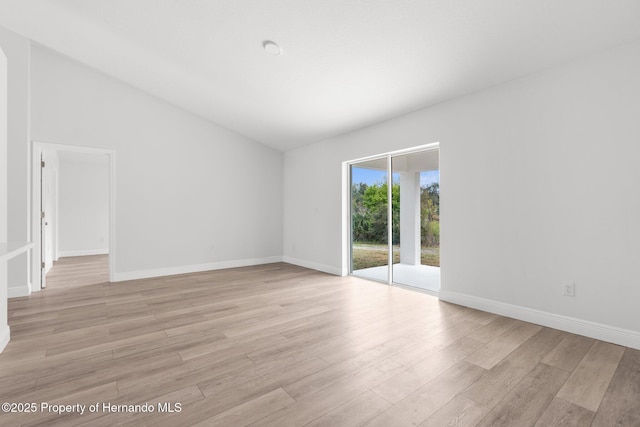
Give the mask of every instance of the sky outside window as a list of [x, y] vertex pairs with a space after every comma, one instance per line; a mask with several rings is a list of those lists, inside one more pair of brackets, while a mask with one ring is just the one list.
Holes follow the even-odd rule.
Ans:
[[[364, 183], [368, 185], [379, 184], [384, 184], [386, 181], [387, 173], [383, 170], [379, 170], [354, 167], [352, 169], [352, 182], [355, 184], [360, 183]], [[439, 170], [420, 172], [420, 184], [422, 188], [434, 183], [439, 183]], [[399, 174], [395, 173], [394, 172], [393, 177], [394, 182], [399, 181]]]

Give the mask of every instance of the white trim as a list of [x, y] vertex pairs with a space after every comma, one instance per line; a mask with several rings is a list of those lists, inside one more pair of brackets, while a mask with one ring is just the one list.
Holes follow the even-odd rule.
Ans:
[[109, 282], [115, 281], [116, 271], [116, 258], [115, 254], [116, 230], [116, 156], [115, 150], [91, 147], [70, 145], [36, 141], [32, 141], [31, 159], [32, 159], [30, 176], [32, 185], [31, 200], [31, 238], [35, 245], [31, 253], [31, 280], [34, 285], [33, 290], [38, 292], [41, 288], [40, 271], [41, 260], [40, 215], [40, 195], [41, 191], [39, 175], [40, 171], [40, 155], [43, 149], [92, 154], [106, 154], [109, 158], [110, 169], [109, 178], [109, 191], [110, 195], [109, 206], [109, 231], [110, 235], [108, 252], [109, 256]]
[[[342, 277], [349, 275], [351, 266], [350, 265], [350, 261], [352, 257], [351, 250], [352, 250], [351, 239], [352, 233], [351, 228], [351, 186], [350, 167], [347, 162], [342, 162], [342, 201], [341, 205], [342, 213], [341, 236], [342, 246], [341, 269], [340, 274]], [[343, 190], [347, 188], [347, 192]]]
[[26, 286], [13, 287], [9, 286], [8, 289], [8, 298], [12, 298], [23, 297], [31, 295], [32, 291], [32, 285], [30, 281]]
[[[59, 241], [59, 202], [59, 174], [58, 176], [59, 171], [55, 170], [53, 174], [53, 191], [54, 197], [52, 198], [53, 210], [53, 216], [54, 220], [52, 238], [53, 236], [52, 251], [52, 260], [56, 261], [60, 258]], [[59, 164], [59, 158], [58, 161]]]
[[44, 148], [57, 151], [68, 151], [77, 153], [94, 154], [101, 154], [110, 155], [114, 153], [114, 151], [110, 149], [99, 148], [95, 147], [83, 146], [71, 145], [65, 144], [53, 143], [41, 141], [33, 141], [34, 145], [36, 145], [40, 148]]
[[410, 154], [419, 152], [439, 149], [440, 141], [431, 143], [404, 149], [393, 151], [383, 153], [354, 159], [343, 162], [349, 165], [366, 161], [386, 158], [388, 156], [396, 156], [406, 154]]
[[193, 265], [179, 266], [147, 270], [140, 270], [115, 274], [114, 282], [133, 280], [174, 275], [192, 273], [231, 268], [242, 267], [282, 262], [282, 256], [274, 256], [270, 257], [243, 259]]
[[282, 260], [283, 262], [307, 268], [319, 271], [338, 276], [342, 276], [342, 269], [332, 266], [322, 264], [311, 261], [305, 260], [284, 256]]
[[19, 255], [24, 252], [28, 252], [30, 250], [34, 247], [34, 243], [18, 242], [0, 242], [0, 260], [7, 261]]
[[0, 326], [0, 353], [3, 351], [10, 340], [10, 328], [7, 324], [6, 326]]
[[103, 248], [101, 249], [77, 250], [63, 251], [59, 251], [59, 257], [68, 257], [83, 256], [98, 255], [102, 255], [109, 254], [109, 248]]
[[393, 285], [410, 291], [418, 292], [427, 294], [438, 298], [440, 291], [436, 291], [415, 286], [405, 285], [400, 283], [394, 282]]
[[387, 281], [389, 285], [393, 285], [393, 217], [393, 184], [392, 155], [388, 154], [386, 159], [387, 177], [387, 238], [388, 242], [387, 247], [388, 256], [387, 263]]
[[110, 171], [109, 172], [109, 253], [109, 281], [111, 282], [115, 281], [116, 271], [116, 254], [115, 250], [116, 246], [116, 169], [116, 151], [110, 151], [109, 156]]
[[640, 349], [640, 332], [615, 327], [572, 317], [542, 311], [456, 292], [440, 290], [439, 296], [440, 300], [525, 321], [553, 328], [636, 349]]

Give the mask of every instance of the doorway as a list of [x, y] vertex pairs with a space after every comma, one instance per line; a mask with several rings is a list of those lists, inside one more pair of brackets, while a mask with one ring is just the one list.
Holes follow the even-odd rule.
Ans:
[[415, 149], [385, 154], [371, 158], [348, 162], [349, 182], [349, 252], [350, 274], [364, 278], [418, 289], [436, 294], [440, 289], [439, 231], [440, 212], [439, 208], [440, 192], [439, 147], [437, 143]]
[[36, 291], [47, 287], [47, 276], [57, 258], [82, 257], [95, 256], [102, 257], [102, 264], [106, 266], [103, 277], [112, 282], [115, 268], [114, 238], [115, 228], [115, 151], [86, 147], [34, 142], [33, 146], [32, 193], [33, 199], [32, 232], [36, 247], [32, 254], [32, 275]]

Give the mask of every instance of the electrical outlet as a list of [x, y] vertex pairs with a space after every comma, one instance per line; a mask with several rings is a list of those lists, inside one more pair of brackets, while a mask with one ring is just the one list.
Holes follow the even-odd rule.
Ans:
[[564, 296], [575, 297], [575, 284], [571, 282], [563, 282], [562, 286], [563, 290], [563, 294]]

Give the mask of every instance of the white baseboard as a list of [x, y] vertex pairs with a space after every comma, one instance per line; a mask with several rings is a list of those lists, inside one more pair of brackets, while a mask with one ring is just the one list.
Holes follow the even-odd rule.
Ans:
[[624, 329], [576, 318], [542, 311], [529, 308], [450, 291], [440, 290], [439, 296], [440, 300], [464, 306], [553, 328], [624, 346], [640, 350], [640, 332]]
[[342, 276], [342, 269], [331, 266], [317, 263], [312, 261], [304, 260], [299, 259], [286, 256], [283, 256], [283, 262], [303, 267], [320, 271], [334, 275]]
[[7, 324], [7, 326], [0, 326], [0, 353], [1, 353], [9, 342], [10, 340], [10, 328]]
[[12, 298], [28, 296], [31, 295], [32, 291], [32, 285], [30, 282], [23, 286], [11, 287], [10, 285], [8, 288], [8, 298]]
[[199, 272], [215, 270], [250, 266], [282, 262], [282, 256], [272, 256], [274, 257], [252, 258], [248, 259], [234, 260], [194, 265], [172, 267], [147, 270], [141, 270], [129, 272], [115, 273], [114, 278], [114, 282], [119, 282], [124, 281], [166, 276]]
[[81, 256], [100, 255], [104, 255], [110, 253], [108, 248], [103, 249], [99, 249], [79, 250], [63, 251], [59, 251], [59, 257], [66, 257]]

